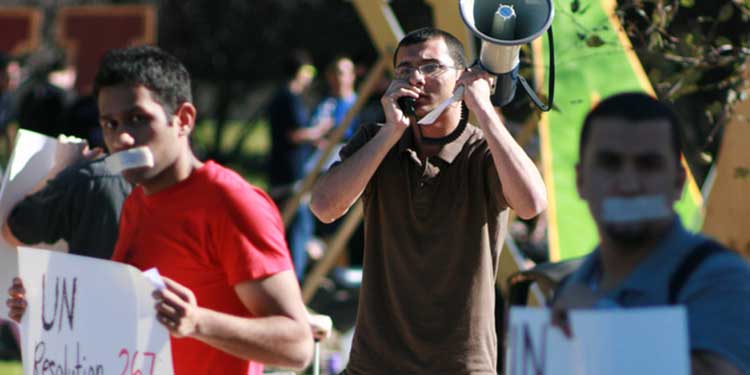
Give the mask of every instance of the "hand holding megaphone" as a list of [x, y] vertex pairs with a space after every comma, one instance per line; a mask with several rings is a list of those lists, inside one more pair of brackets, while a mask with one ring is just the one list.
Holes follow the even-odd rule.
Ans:
[[481, 105], [491, 105], [489, 100], [493, 84], [494, 77], [479, 65], [475, 65], [466, 69], [461, 75], [456, 84], [456, 88], [452, 96], [442, 102], [430, 112], [417, 122], [421, 125], [428, 125], [432, 124], [438, 119], [445, 109], [455, 102], [464, 100], [469, 110], [474, 111]]
[[[482, 68], [496, 76], [495, 91], [492, 96], [493, 105], [500, 106], [507, 105], [513, 98], [516, 88], [516, 82], [520, 81], [527, 94], [540, 109], [547, 111], [551, 108], [554, 92], [554, 51], [551, 28], [554, 12], [552, 0], [459, 0], [459, 8], [462, 19], [471, 32], [482, 40], [479, 61]], [[550, 55], [548, 104], [544, 105], [522, 76], [518, 75], [520, 47], [531, 42], [546, 31], [549, 37]]]

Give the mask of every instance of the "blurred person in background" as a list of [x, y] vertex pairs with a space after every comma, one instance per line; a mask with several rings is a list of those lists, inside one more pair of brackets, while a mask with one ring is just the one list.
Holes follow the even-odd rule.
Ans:
[[[337, 56], [326, 66], [325, 77], [328, 89], [328, 93], [315, 108], [311, 121], [312, 127], [324, 127], [329, 129], [329, 134], [340, 125], [346, 127], [340, 142], [347, 142], [354, 133], [359, 122], [358, 116], [354, 116], [348, 124], [343, 124], [344, 119], [357, 100], [357, 94], [355, 90], [356, 75], [355, 64], [348, 56]], [[324, 251], [324, 242], [316, 240], [318, 237], [326, 239], [335, 234], [339, 227], [339, 222], [326, 224], [316, 220], [315, 225], [316, 241], [311, 242], [307, 249], [312, 257], [320, 257]], [[309, 172], [314, 168], [330, 141], [327, 137], [320, 139], [317, 144], [318, 150], [308, 159], [305, 170]], [[361, 258], [361, 232], [364, 227], [361, 223], [347, 245], [354, 258]], [[338, 153], [344, 144], [339, 142], [333, 149], [323, 166], [323, 172], [336, 160]]]
[[344, 132], [343, 141], [349, 140], [356, 130], [357, 121], [356, 117], [348, 124], [341, 124], [348, 112], [356, 102], [357, 96], [355, 89], [356, 73], [354, 64], [350, 58], [343, 56], [335, 58], [327, 67], [325, 71], [325, 77], [328, 88], [328, 95], [318, 104], [313, 112], [311, 123], [313, 128], [319, 126], [330, 129], [340, 126], [347, 126], [347, 130]]
[[[310, 85], [316, 74], [316, 70], [309, 56], [305, 51], [293, 50], [285, 58], [284, 68], [287, 80], [273, 97], [268, 108], [268, 113], [271, 130], [271, 151], [268, 165], [269, 193], [279, 207], [283, 207], [284, 203], [294, 194], [294, 184], [305, 177], [305, 163], [313, 152], [315, 143], [319, 141], [332, 126], [328, 123], [321, 123], [316, 126], [309, 127], [309, 110], [306, 106], [303, 97], [304, 92]], [[299, 281], [303, 281], [307, 260], [307, 245], [313, 235], [314, 221], [307, 204], [302, 202], [288, 227], [286, 236], [292, 256], [296, 275]]]
[[27, 87], [19, 102], [18, 115], [19, 127], [53, 137], [63, 134], [65, 130], [65, 112], [75, 96], [73, 89], [76, 81], [76, 72], [74, 67], [68, 63], [66, 56], [61, 50], [42, 50], [33, 56], [29, 64], [33, 72]]

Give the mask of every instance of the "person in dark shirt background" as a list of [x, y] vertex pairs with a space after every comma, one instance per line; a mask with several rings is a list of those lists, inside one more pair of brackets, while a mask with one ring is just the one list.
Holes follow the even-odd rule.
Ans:
[[62, 134], [65, 130], [65, 112], [73, 98], [73, 89], [76, 79], [75, 67], [67, 63], [64, 53], [56, 51], [42, 51], [28, 64], [33, 67], [34, 72], [26, 89], [20, 100], [18, 111], [18, 127], [54, 137]]
[[[288, 78], [287, 83], [275, 94], [268, 108], [268, 112], [271, 129], [271, 150], [268, 173], [270, 186], [269, 193], [280, 207], [294, 193], [293, 185], [305, 176], [305, 163], [315, 150], [313, 144], [323, 137], [332, 125], [329, 121], [313, 126], [308, 126], [309, 118], [309, 111], [303, 100], [303, 93], [309, 86], [315, 75], [315, 70], [307, 53], [300, 51], [293, 51], [287, 56], [284, 68]], [[295, 217], [288, 227], [286, 236], [292, 256], [297, 278], [302, 281], [307, 260], [306, 246], [313, 233], [314, 225], [313, 217], [307, 205], [303, 203], [299, 207]]]

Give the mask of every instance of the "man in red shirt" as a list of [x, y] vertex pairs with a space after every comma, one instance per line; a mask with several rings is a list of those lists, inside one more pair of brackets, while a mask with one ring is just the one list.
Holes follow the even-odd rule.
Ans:
[[[95, 93], [105, 142], [112, 153], [144, 145], [153, 153], [154, 166], [126, 170], [122, 175], [136, 187], [123, 205], [118, 241], [112, 259], [144, 269], [157, 267], [164, 278], [166, 289], [155, 293], [157, 319], [171, 332], [174, 369], [176, 374], [263, 374], [263, 363], [298, 369], [304, 368], [312, 357], [312, 339], [307, 316], [284, 237], [283, 225], [277, 209], [268, 196], [233, 172], [211, 161], [204, 163], [197, 159], [190, 148], [189, 137], [195, 125], [196, 109], [191, 102], [190, 77], [184, 66], [174, 57], [155, 47], [146, 46], [112, 50], [104, 56], [95, 80]], [[19, 306], [11, 303], [11, 317], [18, 317]]]

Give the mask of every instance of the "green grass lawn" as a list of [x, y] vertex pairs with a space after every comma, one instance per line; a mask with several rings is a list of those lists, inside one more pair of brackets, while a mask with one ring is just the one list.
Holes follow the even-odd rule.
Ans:
[[10, 362], [0, 361], [0, 375], [23, 375], [23, 370], [20, 362]]

